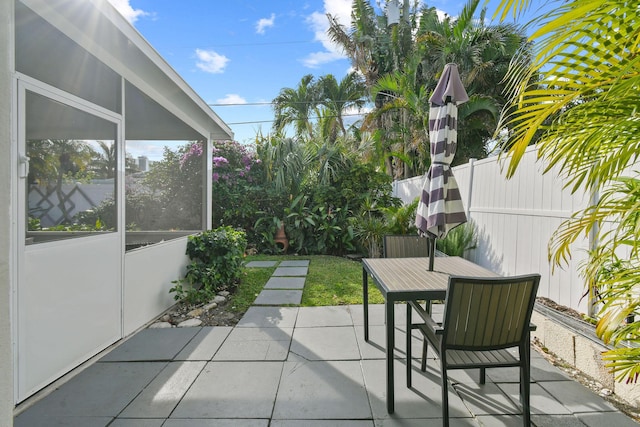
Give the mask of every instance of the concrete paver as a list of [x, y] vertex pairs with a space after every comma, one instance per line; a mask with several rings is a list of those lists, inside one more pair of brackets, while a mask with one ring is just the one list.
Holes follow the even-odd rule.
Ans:
[[199, 361], [197, 362], [178, 362], [169, 364], [125, 409], [119, 416], [126, 418], [141, 419], [168, 418], [171, 413], [203, 369], [206, 362]]
[[76, 423], [75, 418], [82, 417], [87, 425], [100, 425], [90, 418], [113, 419], [167, 366], [167, 362], [114, 362], [112, 363], [95, 363], [67, 382], [16, 418], [13, 424], [18, 427], [47, 426], [59, 422], [59, 426]]
[[171, 419], [166, 421], [166, 422], [162, 427], [269, 427], [269, 419]]
[[306, 307], [299, 312], [296, 327], [300, 328], [309, 327], [332, 326], [349, 326], [353, 325], [349, 311], [348, 306], [325, 306], [323, 307]]
[[301, 277], [306, 276], [308, 271], [308, 267], [282, 267], [277, 267], [272, 276], [296, 276]]
[[[395, 418], [410, 419], [432, 419], [429, 423], [441, 423], [441, 398], [440, 377], [438, 371], [429, 366], [426, 373], [421, 373], [418, 366], [414, 369], [412, 380], [412, 388], [406, 388], [405, 365], [403, 360], [395, 359], [395, 410], [393, 415], [388, 414], [386, 404], [386, 360], [365, 360], [361, 362], [367, 388], [370, 398], [372, 411], [375, 419]], [[451, 418], [467, 418], [472, 416], [456, 393], [449, 393], [449, 408]]]
[[184, 396], [172, 414], [170, 418], [191, 419], [205, 418], [241, 419], [270, 419], [282, 371], [283, 362], [209, 362]]
[[571, 412], [573, 413], [608, 412], [614, 412], [615, 408], [607, 402], [604, 398], [597, 396], [594, 398], [594, 393], [582, 385], [574, 381], [568, 380], [563, 381], [548, 381], [537, 383], [543, 388]]
[[288, 305], [296, 305], [300, 304], [302, 297], [302, 290], [272, 290], [266, 289], [261, 291], [254, 302], [255, 305], [265, 305], [269, 306]]
[[267, 289], [303, 289], [305, 282], [305, 277], [271, 277], [266, 284], [264, 288]]
[[248, 327], [280, 327], [284, 328], [288, 327], [293, 328], [295, 325], [299, 309], [296, 307], [266, 307], [252, 306], [246, 312], [236, 326], [237, 328]]
[[[391, 415], [386, 412], [386, 377], [384, 304], [369, 305], [370, 341], [364, 342], [362, 305], [327, 307], [281, 307], [299, 304], [309, 260], [281, 261], [266, 289], [262, 291], [236, 327], [203, 327], [142, 330], [15, 417], [14, 427], [298, 427], [413, 427], [442, 424], [439, 360], [430, 352], [426, 373], [419, 370], [422, 342], [418, 334], [414, 335], [412, 360], [413, 386], [407, 389], [405, 375], [405, 304], [395, 305], [395, 413]], [[531, 373], [532, 426], [629, 427], [639, 425], [592, 392], [573, 380], [533, 350]], [[449, 404], [452, 427], [518, 427], [522, 425], [517, 368], [487, 369], [487, 385], [478, 385], [478, 370], [451, 371]], [[247, 267], [276, 267], [276, 261], [253, 261]]]
[[288, 354], [293, 332], [293, 328], [235, 328], [230, 334], [213, 359], [216, 361], [241, 361], [245, 360], [250, 361], [283, 361], [287, 359]]
[[575, 414], [576, 418], [589, 427], [598, 427], [602, 426], [613, 427], [637, 427], [638, 425], [627, 416], [618, 412], [603, 412], [599, 413], [581, 413]]
[[303, 328], [296, 328], [291, 345], [290, 353], [308, 360], [360, 360], [360, 354], [355, 337], [355, 332], [353, 326], [343, 326], [339, 327], [325, 327]]
[[[367, 344], [362, 338], [362, 325], [355, 325], [352, 316], [361, 309], [356, 306], [343, 307], [251, 307], [237, 327], [190, 328], [191, 333], [175, 329], [144, 330], [130, 338], [115, 355], [102, 358], [15, 418], [15, 427], [63, 426], [68, 427], [118, 426], [155, 427], [235, 426], [246, 427], [336, 426], [347, 427], [440, 425], [441, 421], [441, 393], [438, 360], [430, 357], [426, 374], [419, 371], [419, 350], [413, 356], [413, 386], [409, 390], [405, 385], [404, 332], [398, 322], [395, 368], [395, 414], [386, 413], [386, 401], [383, 312], [380, 306], [372, 306], [371, 340]], [[532, 426], [588, 426], [629, 427], [638, 424], [611, 406], [602, 398], [569, 378], [534, 351], [532, 357]], [[517, 370], [493, 369], [488, 371], [486, 386], [477, 385], [477, 371], [452, 371], [449, 393], [452, 426], [522, 426]], [[144, 356], [148, 345], [163, 353], [176, 355], [171, 361], [117, 361]], [[165, 340], [178, 347], [171, 351], [152, 342]], [[270, 347], [278, 354], [277, 361], [258, 361], [253, 359], [269, 359]], [[421, 350], [420, 341], [416, 339], [414, 349]], [[247, 343], [243, 350], [237, 343]]]
[[358, 361], [296, 361], [285, 363], [273, 415], [273, 420], [292, 419], [313, 419], [317, 420], [330, 419], [368, 419], [372, 417], [361, 369]]
[[101, 359], [102, 362], [125, 361], [165, 361], [172, 360], [199, 331], [199, 329], [193, 328], [182, 328], [152, 329], [147, 328], [140, 331], [135, 335], [135, 341], [128, 340], [123, 343], [110, 352]]
[[115, 420], [112, 424], [109, 424], [109, 427], [162, 427], [165, 420], [164, 418], [160, 419], [134, 419], [120, 418]]
[[249, 268], [267, 268], [276, 266], [279, 263], [276, 261], [249, 261], [245, 266]]
[[285, 260], [280, 263], [281, 268], [282, 267], [305, 267], [309, 266], [310, 262], [309, 260]]
[[206, 361], [211, 360], [233, 328], [231, 327], [220, 326], [216, 327], [203, 327], [198, 333], [183, 349], [173, 360], [188, 360], [193, 361], [202, 360]]
[[297, 420], [273, 420], [269, 427], [298, 427], [302, 426], [309, 427], [374, 427], [373, 421], [367, 420], [316, 420], [301, 419]]

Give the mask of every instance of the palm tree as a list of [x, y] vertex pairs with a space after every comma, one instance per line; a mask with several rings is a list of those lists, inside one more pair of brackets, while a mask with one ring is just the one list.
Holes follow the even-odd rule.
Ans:
[[386, 114], [390, 111], [403, 111], [394, 122], [402, 124], [396, 150], [405, 154], [410, 160], [404, 162], [404, 178], [423, 173], [429, 166], [428, 133], [429, 98], [446, 63], [453, 62], [458, 63], [466, 89], [470, 96], [470, 101], [462, 105], [459, 112], [458, 147], [454, 165], [465, 163], [472, 157], [481, 158], [486, 157], [485, 144], [494, 134], [498, 113], [505, 101], [500, 94], [502, 90], [500, 83], [507, 71], [507, 65], [519, 48], [526, 52], [526, 42], [517, 26], [484, 26], [484, 9], [480, 14], [480, 19], [473, 19], [480, 0], [469, 0], [456, 20], [448, 17], [443, 20], [439, 19], [434, 8], [422, 8], [420, 16], [420, 25], [417, 32], [416, 47], [412, 55], [406, 60], [402, 69], [382, 76], [374, 86], [372, 92], [374, 98], [385, 97], [388, 101], [374, 112], [373, 116]]
[[317, 87], [314, 83], [314, 79], [313, 75], [309, 74], [303, 77], [296, 88], [283, 88], [278, 95], [273, 101], [275, 113], [274, 131], [281, 134], [285, 127], [289, 125], [293, 125], [297, 136], [303, 137], [311, 137], [313, 132], [313, 126], [311, 122], [312, 113], [314, 113], [318, 104], [319, 98]]
[[[530, 37], [537, 42], [536, 56], [528, 67], [514, 61], [511, 72], [510, 101], [503, 113], [500, 125], [512, 129], [508, 140], [502, 148], [508, 160], [508, 176], [513, 175], [527, 146], [538, 137], [538, 156], [548, 162], [547, 170], [558, 165], [574, 191], [583, 187], [593, 192], [605, 189], [599, 201], [575, 214], [558, 229], [550, 242], [551, 258], [557, 266], [570, 256], [570, 243], [592, 232], [596, 234], [595, 244], [583, 269], [590, 291], [600, 294], [597, 332], [604, 341], [615, 345], [624, 340], [640, 341], [640, 323], [634, 315], [639, 313], [640, 269], [640, 174], [630, 171], [630, 165], [637, 161], [640, 153], [640, 122], [637, 118], [640, 101], [638, 90], [640, 83], [640, 22], [637, 18], [637, 2], [622, 0], [569, 0], [557, 3], [553, 10], [537, 18], [540, 29]], [[619, 380], [635, 381], [640, 373], [640, 347], [619, 348], [606, 352], [604, 356]], [[503, 0], [496, 14], [504, 18], [511, 12], [516, 14], [530, 4], [528, 0]]]
[[337, 21], [336, 17], [327, 14], [330, 26], [326, 33], [332, 41], [342, 47], [347, 56], [351, 59], [352, 67], [362, 75], [368, 88], [372, 87], [381, 75], [393, 69], [391, 65], [389, 52], [391, 45], [391, 37], [384, 17], [377, 16], [374, 9], [368, 0], [354, 0], [352, 7], [352, 18], [351, 27], [348, 29]]
[[[338, 127], [343, 137], [348, 133], [345, 127], [343, 115], [345, 111], [350, 108], [360, 108], [365, 105], [367, 91], [362, 79], [356, 72], [350, 72], [339, 83], [334, 76], [330, 74], [320, 77], [318, 83], [320, 95], [320, 99], [319, 103], [328, 111], [328, 115], [332, 118], [330, 126], [332, 136], [337, 133], [335, 128]], [[335, 136], [331, 139], [335, 140]]]
[[[363, 76], [365, 85], [369, 89], [373, 88], [379, 79], [386, 74], [396, 71], [401, 70], [414, 48], [414, 41], [412, 36], [416, 23], [415, 16], [405, 11], [408, 16], [397, 25], [389, 26], [385, 15], [376, 15], [375, 11], [368, 0], [354, 0], [352, 8], [352, 21], [349, 29], [343, 26], [333, 17], [328, 15], [330, 23], [328, 34], [332, 41], [340, 45], [351, 60], [352, 66]], [[384, 145], [374, 150], [385, 152], [383, 163], [387, 173], [394, 177], [401, 177], [405, 175], [405, 164], [396, 156], [391, 155], [390, 150], [402, 154], [407, 150], [396, 146], [402, 146], [404, 137], [397, 138], [398, 133], [402, 133], [403, 126], [393, 128], [397, 120], [396, 113], [376, 115], [365, 130], [376, 135], [372, 140]], [[380, 93], [373, 99], [378, 107], [388, 101], [385, 93]], [[413, 2], [415, 10], [417, 2]]]
[[55, 191], [59, 203], [58, 207], [62, 213], [63, 221], [70, 223], [73, 221], [65, 202], [66, 198], [62, 186], [65, 180], [72, 179], [76, 180], [88, 178], [87, 169], [95, 153], [86, 141], [72, 140], [65, 140], [46, 139], [42, 140], [27, 140], [27, 153], [30, 159], [29, 183], [37, 183]]
[[438, 77], [446, 63], [453, 62], [457, 64], [464, 85], [470, 97], [469, 102], [461, 106], [459, 113], [458, 137], [459, 147], [455, 160], [455, 164], [465, 163], [471, 157], [482, 158], [487, 156], [485, 149], [486, 143], [492, 136], [497, 124], [497, 112], [502, 108], [506, 101], [503, 95], [505, 89], [504, 78], [507, 74], [512, 57], [519, 55], [524, 64], [530, 57], [530, 46], [521, 28], [514, 25], [485, 25], [486, 9], [482, 8], [476, 18], [480, 0], [469, 0], [457, 18], [446, 17], [441, 21], [433, 8], [423, 10], [417, 35], [422, 70], [421, 80], [430, 90], [435, 87]]
[[382, 76], [374, 86], [371, 93], [374, 98], [385, 97], [386, 101], [370, 113], [366, 122], [370, 123], [387, 118], [391, 118], [391, 126], [387, 127], [387, 139], [395, 142], [388, 147], [399, 164], [397, 178], [408, 178], [414, 175], [413, 170], [420, 169], [418, 165], [428, 164], [429, 151], [428, 146], [428, 131], [429, 111], [428, 94], [425, 85], [420, 85], [417, 79], [418, 61], [418, 56], [414, 55], [412, 59], [402, 70]]
[[96, 141], [101, 150], [101, 152], [96, 153], [96, 157], [93, 161], [93, 166], [102, 178], [114, 178], [117, 164], [116, 149], [116, 144], [112, 142], [113, 143], [108, 144], [103, 141]]

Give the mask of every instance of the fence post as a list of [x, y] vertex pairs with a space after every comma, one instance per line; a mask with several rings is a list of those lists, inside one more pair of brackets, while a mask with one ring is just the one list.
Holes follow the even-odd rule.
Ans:
[[470, 214], [472, 197], [473, 189], [474, 169], [476, 158], [469, 158], [469, 169], [468, 190], [467, 194], [466, 213], [465, 211], [468, 221], [470, 218]]

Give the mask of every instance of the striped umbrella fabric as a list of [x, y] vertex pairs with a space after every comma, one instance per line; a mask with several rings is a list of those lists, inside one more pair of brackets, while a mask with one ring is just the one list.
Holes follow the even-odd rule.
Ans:
[[419, 234], [433, 239], [444, 238], [451, 229], [467, 221], [458, 186], [450, 166], [455, 154], [457, 145], [457, 128], [458, 106], [469, 99], [461, 81], [456, 64], [451, 63], [446, 65], [430, 100], [429, 130], [431, 165], [426, 175], [423, 185], [416, 215], [416, 224]]

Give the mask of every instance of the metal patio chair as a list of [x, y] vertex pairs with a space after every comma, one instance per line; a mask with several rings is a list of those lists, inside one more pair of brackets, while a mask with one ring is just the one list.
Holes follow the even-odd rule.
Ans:
[[[407, 386], [411, 388], [411, 340], [409, 330], [418, 329], [440, 358], [443, 426], [449, 427], [448, 394], [448, 371], [454, 369], [480, 368], [479, 383], [485, 384], [485, 368], [510, 367], [520, 367], [520, 401], [522, 406], [524, 426], [530, 426], [530, 331], [535, 330], [535, 326], [530, 321], [540, 277], [538, 274], [525, 276], [488, 278], [450, 277], [449, 282], [442, 323], [436, 323], [422, 306], [414, 301], [407, 303]], [[413, 308], [421, 319], [421, 323], [413, 323], [411, 317]], [[426, 346], [423, 352], [423, 371], [425, 370]]]
[[429, 239], [415, 235], [385, 235], [383, 238], [383, 257], [386, 258], [429, 257]]

